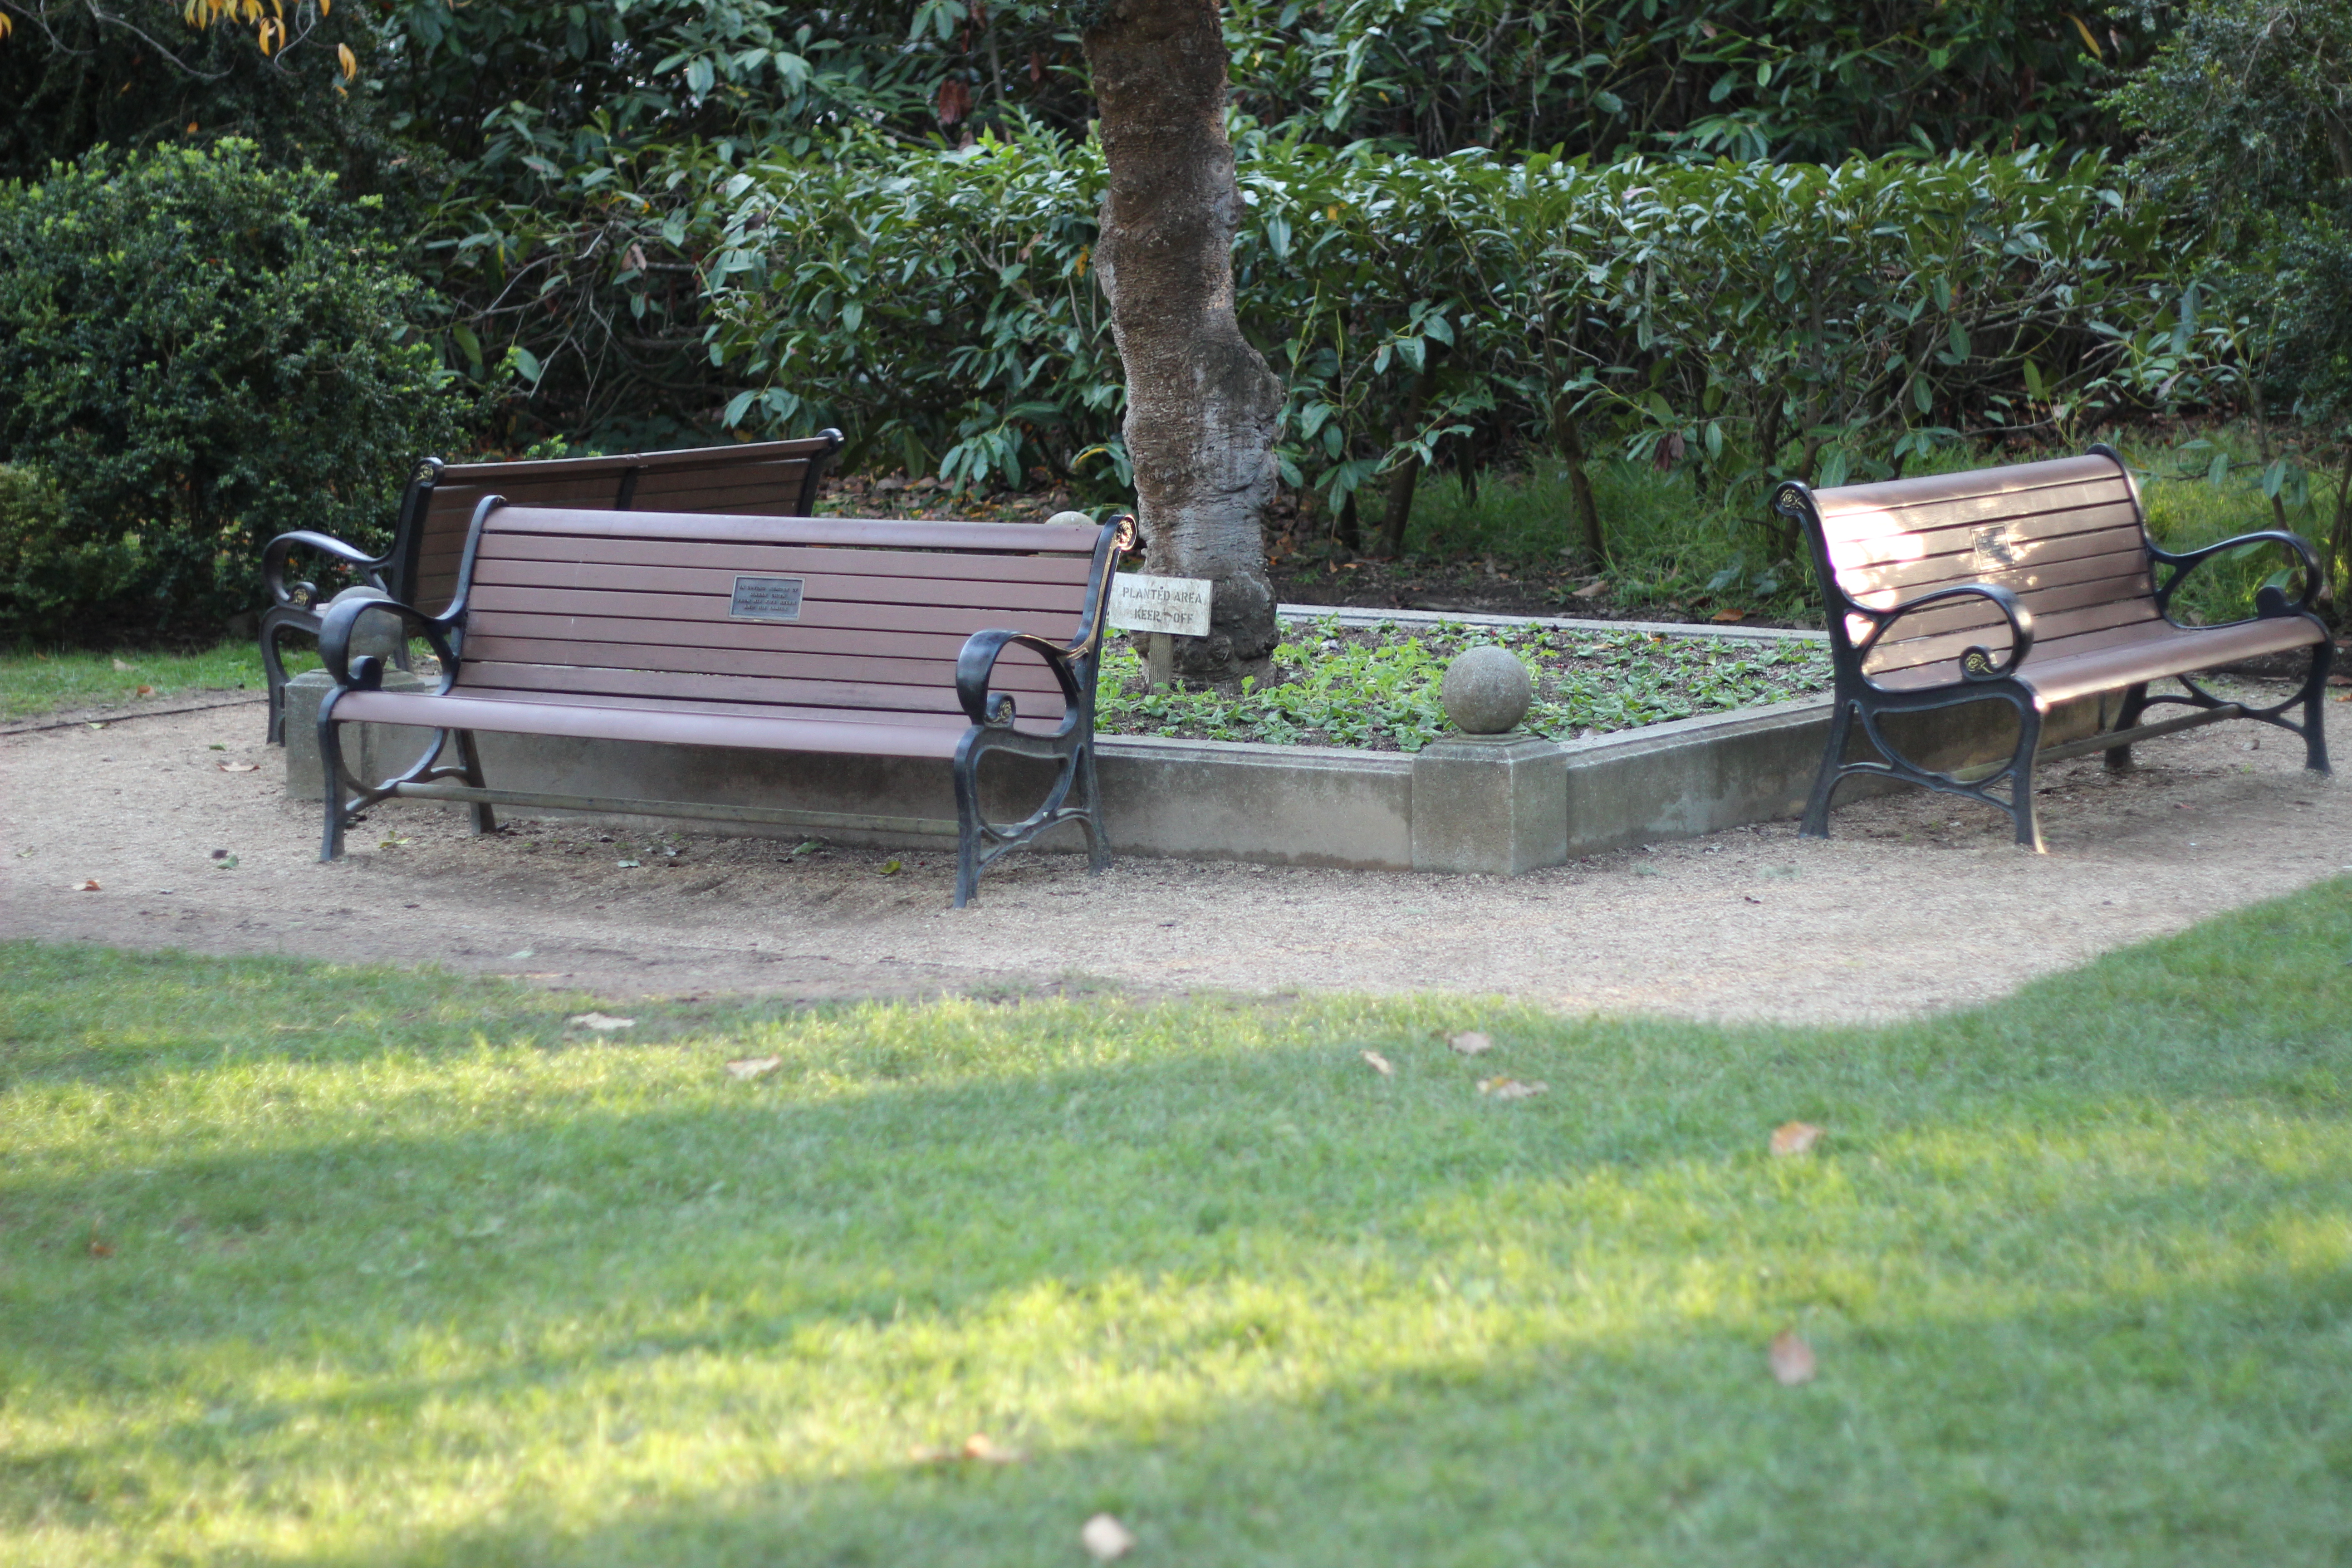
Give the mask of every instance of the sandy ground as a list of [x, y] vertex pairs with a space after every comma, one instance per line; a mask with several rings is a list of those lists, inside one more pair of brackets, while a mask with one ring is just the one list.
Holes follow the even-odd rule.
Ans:
[[[2138, 771], [2111, 779], [2095, 758], [2057, 765], [2042, 778], [2046, 857], [2016, 850], [2002, 818], [1970, 803], [1912, 793], [1842, 808], [1829, 842], [1800, 840], [1785, 822], [1593, 858], [1516, 879], [1423, 876], [1125, 858], [1097, 879], [1069, 854], [1016, 855], [985, 878], [976, 907], [952, 911], [948, 857], [854, 850], [686, 835], [652, 837], [519, 821], [493, 837], [469, 837], [457, 808], [397, 802], [373, 810], [341, 864], [317, 863], [318, 806], [284, 798], [280, 753], [261, 744], [257, 704], [0, 735], [0, 935], [227, 953], [439, 963], [628, 996], [761, 992], [814, 999], [1107, 983], [1133, 993], [1442, 990], [1509, 994], [1563, 1009], [1816, 1021], [1899, 1016], [1989, 999], [2105, 951], [2352, 869], [2352, 787], [2302, 771], [2300, 742], [2274, 729], [2230, 723], [2144, 745]], [[2352, 748], [2352, 729], [2331, 705], [2339, 752]]]

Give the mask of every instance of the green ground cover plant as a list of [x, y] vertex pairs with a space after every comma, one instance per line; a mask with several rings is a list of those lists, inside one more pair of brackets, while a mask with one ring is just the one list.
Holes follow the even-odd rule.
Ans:
[[1126, 646], [1108, 649], [1101, 679], [1097, 728], [1106, 733], [1417, 751], [1451, 729], [1439, 695], [1447, 662], [1472, 646], [1501, 646], [1522, 658], [1535, 681], [1535, 698], [1523, 727], [1529, 733], [1564, 741], [1828, 690], [1832, 674], [1825, 649], [1806, 642], [1759, 643], [1644, 634], [1463, 625], [1350, 630], [1328, 617], [1286, 626], [1267, 679], [1245, 679], [1238, 691], [1148, 689], [1140, 657]]
[[[608, 1036], [567, 1022], [588, 1000], [425, 973], [13, 944], [0, 951], [0, 1527], [12, 1565], [204, 1563], [673, 1563], [1079, 1562], [1079, 1521], [1108, 1510], [1141, 1537], [1135, 1562], [2142, 1563], [2333, 1561], [2352, 1522], [2352, 884], [2342, 879], [2038, 984], [1997, 1005], [1897, 1027], [1790, 1029], [1566, 1016], [1471, 998], [957, 999], [918, 1005], [662, 1004]], [[1819, 1376], [1787, 1387], [1767, 1373], [1766, 1344], [1787, 1329], [1810, 1342]], [[1809, 1154], [1773, 1157], [1767, 1135], [1791, 1120], [1827, 1129]], [[1502, 1076], [1549, 1089], [1505, 1101], [1477, 1087]], [[1443, 1041], [1468, 1028], [1496, 1043], [1471, 1061]]]

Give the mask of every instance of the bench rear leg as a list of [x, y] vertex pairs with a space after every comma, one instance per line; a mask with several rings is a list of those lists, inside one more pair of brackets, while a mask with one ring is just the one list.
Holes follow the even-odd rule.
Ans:
[[[2122, 731], [2138, 724], [2147, 705], [2147, 685], [2140, 682], [2128, 688], [2111, 731]], [[2131, 745], [2126, 744], [2107, 749], [2105, 753], [2105, 766], [2109, 773], [2123, 773], [2130, 770], [2134, 763]]]
[[288, 679], [278, 642], [285, 632], [312, 629], [304, 622], [279, 616], [275, 606], [261, 617], [258, 637], [259, 651], [264, 670], [267, 703], [265, 743], [282, 744], [284, 741], [285, 695]]
[[1839, 778], [1853, 721], [1853, 705], [1842, 700], [1835, 708], [1825, 755], [1801, 824], [1801, 837], [1829, 837], [1828, 816], [1832, 797]]
[[[478, 747], [473, 731], [457, 731], [454, 735], [464, 780], [469, 786], [478, 789], [487, 787], [479, 759]], [[488, 802], [469, 803], [471, 831], [476, 836], [495, 834], [498, 829], [494, 809]]]

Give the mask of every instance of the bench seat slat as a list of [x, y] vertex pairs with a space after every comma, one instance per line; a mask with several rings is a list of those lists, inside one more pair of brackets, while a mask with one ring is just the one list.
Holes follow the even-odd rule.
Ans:
[[1823, 519], [1855, 510], [1874, 510], [1895, 506], [1918, 506], [2047, 489], [2072, 484], [2111, 482], [2118, 478], [2116, 467], [2100, 457], [2070, 458], [1817, 490], [1813, 494], [1816, 508]]
[[[2080, 647], [2094, 637], [2065, 639], [2047, 657], [2039, 642], [2018, 675], [2043, 710], [2131, 684], [2194, 672], [2219, 665], [2315, 645], [2324, 634], [2305, 619], [2282, 617], [2206, 628], [2183, 628], [2158, 621], [2157, 630], [2137, 626], [2096, 647]], [[1948, 661], [1940, 667], [1916, 667], [1880, 678], [1880, 685], [1897, 690], [1934, 687], [1959, 680], [1957, 664]]]
[[658, 707], [624, 707], [603, 701], [592, 706], [496, 697], [375, 691], [347, 693], [337, 705], [336, 719], [559, 736], [749, 749], [928, 758], [953, 757], [969, 723], [864, 722], [851, 718], [790, 717]]
[[831, 449], [831, 441], [821, 437], [604, 456], [446, 465], [441, 472], [446, 481], [488, 483], [499, 487], [559, 479], [585, 471], [614, 474], [634, 467], [644, 474], [702, 468], [726, 468], [756, 463], [804, 460]]
[[[1839, 582], [1855, 595], [1890, 588], [1899, 589], [1905, 598], [1948, 582], [1984, 580], [1979, 557], [1964, 531], [1955, 540], [1959, 548], [1926, 552], [1905, 559], [1839, 569]], [[2145, 537], [2135, 519], [2116, 526], [2013, 543], [2010, 546], [2013, 572], [2030, 572], [2080, 559], [2116, 553], [2145, 558]]]
[[2118, 477], [2105, 482], [2071, 484], [2031, 490], [2005, 491], [1927, 502], [1850, 509], [1825, 519], [1825, 538], [1833, 545], [1892, 534], [1908, 534], [1932, 529], [1982, 526], [2011, 520], [2058, 517], [2129, 500], [2129, 492]]
[[[2156, 611], [2143, 563], [2137, 563], [2121, 574], [2110, 567], [2101, 575], [2076, 582], [2027, 588], [2007, 580], [2008, 574], [1979, 580], [2017, 590], [2019, 600], [2039, 624], [2070, 611], [2105, 605], [2143, 604], [2151, 616]], [[1989, 601], [1969, 598], [1923, 609], [1898, 618], [1881, 648], [1900, 647], [1895, 637], [1910, 641], [1948, 632], [2006, 626], [2006, 619]], [[1857, 638], [1867, 627], [1856, 616], [1848, 620]]]
[[[478, 688], [514, 691], [562, 691], [583, 695], [629, 695], [688, 703], [708, 700], [765, 701], [793, 707], [860, 709], [886, 712], [962, 713], [953, 685], [918, 686], [782, 677], [722, 675], [468, 660], [463, 666], [464, 678], [453, 694], [467, 694]], [[1041, 717], [1059, 715], [1064, 709], [1057, 690], [1048, 693], [1014, 692], [1017, 708]]]
[[[2000, 656], [2010, 643], [2005, 622], [1995, 621], [1969, 628], [1893, 643], [1882, 643], [1864, 664], [1864, 670], [1875, 680], [1884, 671], [1958, 658], [1971, 646], [1982, 646]], [[2149, 601], [2098, 604], [2037, 618], [2035, 651], [2078, 633], [2150, 624], [2165, 624]]]
[[694, 646], [755, 650], [955, 660], [970, 632], [929, 632], [876, 627], [835, 627], [805, 623], [694, 622], [624, 617], [606, 619], [561, 613], [532, 614], [504, 612], [477, 618], [468, 638], [499, 637], [629, 644]]
[[1049, 552], [1090, 555], [1096, 542], [1096, 529], [1065, 525], [815, 518], [759, 518], [635, 510], [625, 513], [516, 506], [501, 510], [500, 531], [731, 542], [871, 545], [900, 549], [982, 551], [1006, 553]]
[[[690, 673], [835, 679], [877, 679], [886, 685], [937, 685], [953, 688], [955, 661], [952, 658], [880, 658], [656, 644], [599, 642], [504, 637], [478, 637], [468, 639], [466, 658], [496, 663], [551, 664]], [[1021, 648], [1009, 649], [996, 666], [992, 685], [1012, 691], [1058, 691], [1058, 680], [1040, 658]]]
[[[470, 629], [492, 632], [501, 629], [497, 617], [503, 612], [577, 616], [582, 634], [593, 638], [599, 616], [614, 616], [717, 625], [741, 625], [724, 615], [728, 600], [712, 596], [489, 585], [474, 590]], [[1005, 611], [953, 606], [895, 606], [860, 602], [804, 600], [798, 622], [778, 625], [969, 634], [1009, 624]], [[1057, 639], [1075, 635], [1077, 616], [1032, 612], [1013, 618], [1013, 627]]]
[[763, 506], [769, 515], [793, 515], [804, 487], [806, 463], [793, 463], [747, 472], [740, 470], [706, 474], [642, 474], [633, 490], [632, 508], [677, 512], [733, 513]]
[[2139, 519], [2128, 498], [2028, 516], [2016, 515], [1973, 521], [1922, 520], [1916, 527], [1892, 528], [1831, 545], [1831, 559], [1842, 583], [1861, 580], [1856, 574], [1934, 558], [1972, 559], [1979, 538], [1987, 529], [1998, 529], [2012, 552], [2044, 547], [2084, 534], [2118, 529], [2139, 534]]
[[[796, 570], [803, 582], [803, 605], [854, 603], [964, 607], [1012, 614], [1060, 613], [1075, 620], [1082, 609], [1084, 584], [1008, 583], [971, 576], [870, 576], [843, 573], [837, 564], [830, 571]], [[710, 618], [725, 618], [738, 570], [756, 574], [762, 569], [539, 561], [485, 560], [478, 562], [474, 580], [477, 587], [518, 586], [555, 591], [585, 590], [709, 596], [716, 612]]]
[[744, 572], [826, 572], [885, 577], [951, 577], [1003, 582], [1068, 584], [1082, 590], [1090, 578], [1090, 559], [1059, 554], [982, 558], [926, 552], [811, 545], [763, 545], [684, 542], [641, 542], [600, 536], [490, 534], [482, 542], [480, 561], [536, 561], [710, 567]]

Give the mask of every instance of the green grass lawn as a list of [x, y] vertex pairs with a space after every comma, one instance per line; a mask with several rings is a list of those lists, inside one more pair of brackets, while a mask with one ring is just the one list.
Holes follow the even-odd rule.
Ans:
[[[264, 676], [257, 647], [248, 638], [197, 652], [48, 650], [0, 650], [0, 720], [15, 720], [77, 708], [99, 708], [159, 700], [204, 690], [264, 688]], [[289, 674], [317, 666], [315, 654], [289, 646], [286, 656]]]
[[[2352, 1529], [2352, 884], [2341, 880], [2038, 984], [2001, 1005], [1899, 1028], [1819, 1031], [1571, 1019], [1475, 1001], [1063, 999], [854, 1006], [667, 1004], [607, 1041], [564, 1024], [583, 1001], [426, 974], [0, 946], [0, 1560], [11, 1563], [1083, 1564], [1078, 1525], [1099, 1509], [1136, 1530], [1135, 1563], [2339, 1563]], [[1776, 1384], [1765, 1347], [1794, 1327], [1819, 1353], [1814, 1382]], [[1005, 1465], [913, 1458], [979, 1433], [1025, 1458]], [[1811, 1154], [1772, 1157], [1770, 1130], [1798, 1118], [1828, 1129]], [[1492, 1053], [1465, 1060], [1437, 1037], [1467, 1027], [1493, 1035]], [[1482, 1097], [1477, 1079], [1546, 1081], [1533, 1099]]]

